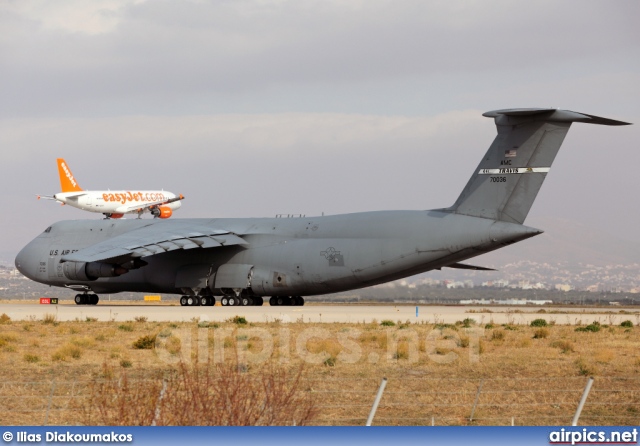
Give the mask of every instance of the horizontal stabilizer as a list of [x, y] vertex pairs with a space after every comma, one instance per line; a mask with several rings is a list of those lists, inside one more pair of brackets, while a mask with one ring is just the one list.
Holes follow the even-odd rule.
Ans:
[[632, 125], [629, 123], [592, 115], [565, 110], [561, 110], [552, 108], [520, 108], [516, 109], [505, 109], [486, 112], [482, 116], [497, 118], [501, 115], [509, 117], [526, 117], [530, 118], [540, 114], [540, 120], [546, 121], [565, 122], [578, 122], [605, 125]]
[[465, 264], [459, 263], [455, 263], [447, 265], [444, 266], [448, 268], [459, 269], [471, 270], [488, 271], [496, 271], [496, 269], [484, 267]]

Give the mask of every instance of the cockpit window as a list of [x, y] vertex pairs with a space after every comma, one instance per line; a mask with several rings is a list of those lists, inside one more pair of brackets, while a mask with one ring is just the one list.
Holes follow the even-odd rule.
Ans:
[[44, 233], [50, 233], [50, 232], [52, 228], [51, 226], [49, 227], [46, 229], [45, 229]]

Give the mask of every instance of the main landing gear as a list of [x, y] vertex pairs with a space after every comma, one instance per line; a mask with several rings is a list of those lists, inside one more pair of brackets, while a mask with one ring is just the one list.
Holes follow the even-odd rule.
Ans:
[[303, 296], [272, 296], [269, 302], [271, 306], [303, 306], [305, 302]]
[[256, 296], [242, 296], [238, 297], [232, 296], [223, 296], [220, 301], [222, 306], [262, 306], [264, 302], [262, 297]]
[[76, 305], [97, 305], [99, 301], [99, 299], [98, 295], [94, 294], [77, 294], [74, 299]]
[[216, 301], [214, 296], [197, 296], [185, 295], [180, 298], [180, 302], [181, 306], [214, 306]]
[[[222, 306], [262, 306], [264, 303], [263, 297], [257, 296], [231, 296], [225, 295], [220, 298], [220, 302]], [[201, 296], [183, 295], [180, 299], [180, 306], [214, 306], [216, 302], [215, 296]], [[303, 306], [306, 300], [301, 296], [274, 296], [269, 299], [270, 306]]]

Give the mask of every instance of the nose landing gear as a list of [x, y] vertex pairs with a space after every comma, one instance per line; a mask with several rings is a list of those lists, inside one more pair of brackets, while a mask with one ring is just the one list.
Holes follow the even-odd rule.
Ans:
[[74, 299], [75, 304], [78, 305], [97, 305], [99, 301], [99, 296], [95, 294], [91, 294], [85, 293], [83, 294], [77, 294]]

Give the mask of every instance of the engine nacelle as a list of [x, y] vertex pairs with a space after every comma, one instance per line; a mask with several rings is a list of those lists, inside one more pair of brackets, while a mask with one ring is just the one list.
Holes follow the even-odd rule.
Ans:
[[155, 206], [150, 209], [151, 214], [155, 217], [163, 219], [166, 219], [172, 216], [172, 211], [171, 207], [165, 206]]
[[110, 216], [110, 218], [115, 219], [119, 219], [123, 217], [125, 215], [122, 213], [112, 213]]
[[159, 209], [159, 218], [164, 219], [170, 218], [172, 215], [172, 210], [170, 207], [166, 206], [161, 206], [157, 209]]
[[102, 277], [116, 277], [128, 272], [128, 270], [118, 265], [96, 262], [65, 262], [63, 265], [63, 273], [68, 279], [76, 281], [92, 281]]

